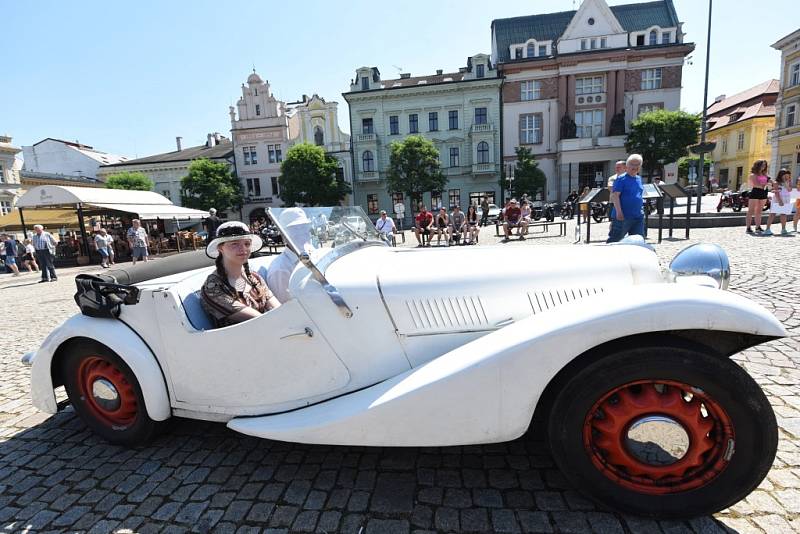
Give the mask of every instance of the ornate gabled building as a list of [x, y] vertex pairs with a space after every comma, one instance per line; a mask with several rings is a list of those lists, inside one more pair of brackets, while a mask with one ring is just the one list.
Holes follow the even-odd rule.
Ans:
[[350, 168], [349, 139], [338, 127], [337, 102], [328, 102], [316, 95], [309, 99], [305, 94], [303, 100], [286, 104], [273, 96], [269, 82], [262, 79], [254, 70], [241, 87], [242, 95], [234, 109], [232, 105], [229, 109], [236, 172], [241, 181], [246, 196], [242, 210], [245, 220], [263, 217], [265, 208], [282, 206], [279, 181], [281, 163], [289, 147], [294, 144], [306, 142], [323, 146], [327, 152], [340, 161], [340, 177], [348, 181]]
[[786, 168], [792, 172], [792, 176], [796, 177], [800, 175], [800, 28], [775, 43], [771, 46], [781, 52], [781, 68], [779, 93], [776, 104], [776, 116], [775, 127], [772, 137], [772, 173], [777, 174], [777, 169]]
[[348, 92], [343, 95], [349, 106], [354, 164], [354, 204], [362, 206], [374, 219], [382, 208], [392, 213], [399, 202], [405, 206], [404, 216], [408, 217], [417, 209], [412, 200], [401, 193], [387, 191], [386, 181], [391, 143], [412, 135], [420, 135], [432, 141], [439, 153], [442, 171], [449, 181], [444, 191], [424, 194], [422, 200], [429, 206], [447, 206], [458, 205], [465, 210], [470, 203], [477, 203], [485, 193], [493, 201], [500, 201], [500, 80], [497, 70], [487, 54], [477, 54], [468, 58], [467, 65], [456, 72], [443, 73], [442, 69], [431, 75], [417, 76], [402, 73], [398, 79], [382, 80], [377, 67], [359, 67]]
[[[584, 0], [579, 10], [494, 20], [492, 24], [492, 58], [503, 76], [503, 160], [509, 168], [514, 166], [516, 146], [528, 146], [535, 155], [548, 178], [546, 192], [547, 200], [562, 200], [572, 189], [600, 184], [613, 172], [614, 162], [626, 156], [624, 141], [632, 120], [642, 113], [655, 109], [679, 110], [683, 61], [695, 45], [683, 42], [682, 26], [671, 0], [662, 0], [609, 7], [604, 0]], [[666, 166], [663, 178], [669, 183], [677, 180], [675, 164]]]

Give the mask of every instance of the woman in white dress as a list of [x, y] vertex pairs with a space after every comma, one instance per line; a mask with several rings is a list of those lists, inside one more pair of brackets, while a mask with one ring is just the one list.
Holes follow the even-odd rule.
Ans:
[[774, 235], [771, 231], [771, 225], [774, 221], [775, 215], [779, 215], [781, 226], [781, 235], [784, 236], [790, 235], [786, 228], [787, 218], [792, 215], [793, 205], [791, 201], [792, 193], [791, 175], [787, 169], [781, 169], [778, 174], [773, 185], [773, 197], [770, 208], [766, 229], [762, 235], [767, 236]]

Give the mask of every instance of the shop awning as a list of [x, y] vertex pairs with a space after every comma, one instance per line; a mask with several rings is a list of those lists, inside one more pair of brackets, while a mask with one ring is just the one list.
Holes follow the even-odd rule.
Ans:
[[[26, 226], [29, 230], [36, 224], [40, 224], [46, 228], [53, 230], [63, 227], [70, 229], [77, 229], [79, 225], [76, 213], [74, 209], [27, 209], [23, 211]], [[18, 210], [14, 210], [7, 215], [0, 217], [0, 229], [7, 231], [20, 231], [23, 229]]]
[[[79, 206], [85, 209], [99, 208], [134, 214], [140, 218], [150, 220], [158, 218], [167, 219], [201, 219], [209, 216], [207, 211], [193, 209], [176, 206], [167, 198], [157, 193], [148, 191], [136, 191], [100, 188], [78, 187], [45, 185], [31, 188], [17, 200], [16, 207], [25, 209], [26, 214], [28, 208]], [[26, 225], [29, 219], [25, 214]]]

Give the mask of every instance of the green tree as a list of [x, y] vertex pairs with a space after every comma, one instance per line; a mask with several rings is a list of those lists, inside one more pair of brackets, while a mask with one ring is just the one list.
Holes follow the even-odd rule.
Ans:
[[[687, 156], [679, 159], [678, 162], [678, 178], [683, 183], [688, 183], [689, 169], [693, 168], [697, 169], [699, 158], [699, 156]], [[714, 161], [704, 156], [704, 176], [710, 176], [710, 166]]]
[[517, 159], [514, 171], [514, 179], [510, 180], [504, 173], [501, 177], [501, 187], [505, 190], [511, 190], [512, 196], [517, 197], [527, 194], [530, 198], [535, 199], [541, 192], [543, 196], [546, 180], [546, 174], [538, 167], [538, 163], [529, 148], [520, 146], [515, 148], [516, 157]]
[[112, 189], [136, 190], [143, 191], [152, 191], [155, 183], [146, 175], [140, 172], [134, 172], [125, 171], [108, 176], [106, 182], [106, 187]]
[[307, 143], [302, 143], [291, 147], [287, 152], [286, 157], [281, 165], [280, 188], [280, 197], [286, 205], [302, 204], [306, 206], [328, 206], [339, 205], [348, 193], [353, 191], [336, 172], [339, 167], [339, 163], [337, 159], [325, 153], [324, 149], [318, 146]]
[[221, 211], [231, 208], [238, 208], [242, 202], [242, 191], [240, 182], [229, 170], [228, 165], [203, 158], [192, 161], [189, 167], [189, 174], [181, 179], [181, 199], [183, 206], [196, 209], [202, 209], [206, 210], [213, 207]]
[[649, 181], [652, 181], [655, 172], [660, 166], [676, 162], [682, 157], [687, 155], [687, 147], [697, 143], [701, 120], [700, 116], [680, 111], [657, 110], [639, 115], [631, 124], [630, 132], [627, 137], [625, 146], [628, 153], [640, 153], [644, 160], [643, 166]]
[[439, 153], [431, 141], [417, 135], [411, 135], [400, 141], [393, 142], [389, 145], [390, 151], [390, 159], [387, 177], [387, 189], [389, 193], [402, 192], [413, 199], [421, 198], [422, 193], [444, 191], [448, 180], [442, 173], [440, 166]]

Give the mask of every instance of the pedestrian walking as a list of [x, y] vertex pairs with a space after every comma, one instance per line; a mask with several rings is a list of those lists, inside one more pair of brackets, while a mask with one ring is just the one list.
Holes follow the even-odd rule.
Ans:
[[54, 266], [54, 262], [56, 247], [56, 243], [51, 233], [44, 231], [43, 226], [38, 224], [33, 226], [35, 234], [32, 239], [32, 243], [34, 247], [36, 261], [40, 267], [42, 277], [39, 283], [48, 282], [55, 282], [57, 278]]
[[25, 251], [22, 258], [24, 266], [26, 267], [29, 272], [40, 271], [35, 259], [35, 249], [32, 244], [31, 239], [25, 239], [23, 243]]
[[767, 236], [772, 236], [771, 226], [775, 218], [775, 215], [779, 215], [782, 236], [790, 235], [786, 228], [787, 218], [792, 215], [793, 204], [791, 201], [791, 194], [792, 190], [791, 183], [791, 175], [787, 169], [781, 169], [778, 174], [773, 185], [773, 198], [770, 207], [766, 228], [762, 235]]
[[113, 241], [113, 237], [109, 234], [105, 228], [101, 228], [95, 236], [94, 239], [95, 247], [101, 257], [101, 266], [105, 268], [114, 263], [114, 255], [112, 245]]
[[751, 222], [756, 225], [755, 233], [762, 233], [761, 223], [763, 206], [768, 197], [766, 188], [769, 181], [767, 174], [768, 170], [768, 162], [765, 160], [757, 160], [752, 166], [750, 175], [748, 181], [751, 187], [746, 218], [746, 233], [750, 234], [754, 233], [751, 227]]
[[222, 223], [221, 219], [216, 215], [217, 211], [214, 207], [209, 209], [209, 217], [207, 217], [204, 223], [208, 235], [209, 243], [216, 235], [216, 230]]
[[607, 243], [619, 242], [627, 235], [637, 235], [644, 236], [643, 201], [643, 187], [639, 174], [643, 161], [642, 155], [632, 154], [626, 159], [626, 172], [615, 179], [612, 190], [611, 199], [613, 206], [610, 217], [611, 221]]
[[481, 209], [481, 215], [480, 226], [485, 226], [488, 224], [489, 206], [488, 196], [484, 195], [480, 205]]
[[132, 226], [127, 233], [127, 237], [131, 250], [132, 264], [136, 264], [137, 259], [141, 259], [146, 263], [148, 260], [148, 238], [146, 230], [142, 227], [139, 219], [132, 219]]
[[0, 237], [0, 241], [5, 249], [5, 264], [12, 272], [14, 277], [20, 275], [16, 260], [17, 252], [16, 242], [12, 236], [4, 234]]
[[613, 191], [613, 185], [617, 178], [622, 175], [626, 173], [626, 161], [620, 160], [615, 163], [615, 173], [608, 177], [607, 182], [607, 187], [610, 193]]

